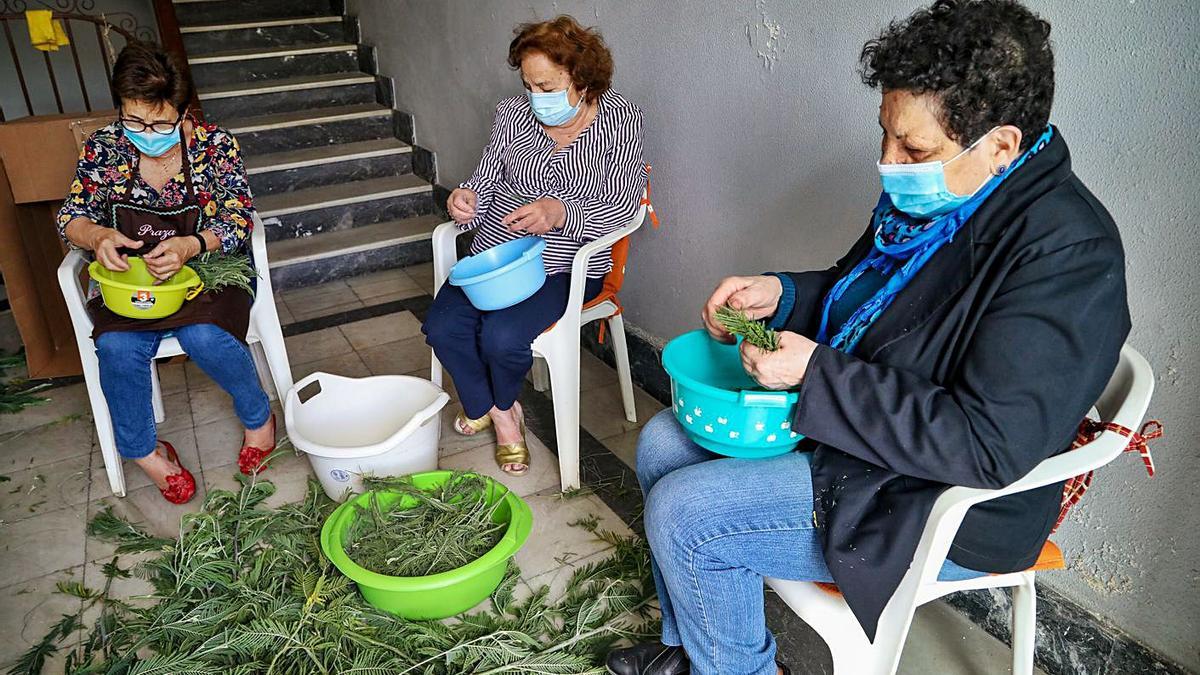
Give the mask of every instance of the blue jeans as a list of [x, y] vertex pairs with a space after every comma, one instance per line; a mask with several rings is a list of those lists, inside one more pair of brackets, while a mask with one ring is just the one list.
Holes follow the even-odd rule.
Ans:
[[[813, 526], [813, 503], [809, 453], [795, 452], [767, 459], [740, 459], [719, 457], [691, 442], [668, 408], [649, 421], [638, 438], [637, 474], [645, 499], [645, 530], [652, 552], [654, 578], [662, 611], [662, 642], [685, 647], [694, 675], [774, 675], [776, 644], [765, 623], [763, 577], [831, 582], [817, 532]], [[961, 580], [985, 575], [946, 560], [939, 576], [943, 580]]]
[[[524, 379], [533, 364], [532, 343], [540, 334], [560, 319], [565, 311], [570, 290], [570, 273], [548, 275], [543, 286], [531, 297], [511, 307], [494, 311], [482, 311], [475, 308], [460, 287], [444, 283], [433, 301], [422, 329], [430, 346], [453, 380], [466, 415], [473, 419], [483, 417], [494, 407], [504, 411], [510, 409], [522, 390]], [[587, 279], [584, 294], [585, 302], [598, 295], [603, 287], [603, 278]]]
[[260, 386], [255, 367], [247, 346], [222, 329], [212, 324], [194, 324], [169, 330], [106, 332], [97, 337], [95, 342], [99, 363], [100, 383], [108, 404], [118, 450], [125, 459], [139, 459], [152, 453], [158, 438], [153, 412], [150, 364], [164, 336], [172, 332], [189, 357], [224, 390], [232, 396], [237, 415], [246, 429], [257, 429], [266, 424], [270, 416], [269, 399]]

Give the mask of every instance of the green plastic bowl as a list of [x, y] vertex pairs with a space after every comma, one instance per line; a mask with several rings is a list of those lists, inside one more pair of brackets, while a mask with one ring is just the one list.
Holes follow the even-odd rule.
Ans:
[[121, 316], [137, 319], [157, 319], [172, 315], [180, 309], [185, 301], [194, 298], [203, 288], [203, 284], [194, 270], [186, 266], [160, 284], [156, 284], [157, 279], [149, 272], [142, 257], [127, 257], [130, 270], [123, 272], [110, 271], [98, 261], [93, 261], [88, 268], [90, 277], [98, 283], [105, 307]]
[[[519, 550], [529, 536], [533, 521], [531, 509], [520, 497], [495, 480], [486, 477], [489, 485], [488, 504], [504, 501], [494, 512], [498, 522], [508, 522], [508, 528], [500, 541], [480, 558], [461, 567], [437, 574], [418, 577], [394, 577], [371, 571], [356, 564], [344, 550], [345, 538], [357, 513], [356, 505], [367, 506], [371, 492], [358, 495], [346, 501], [329, 516], [321, 529], [321, 546], [325, 554], [340, 571], [356, 583], [365, 600], [375, 607], [407, 619], [428, 620], [447, 618], [470, 609], [489, 597], [504, 579], [509, 559]], [[454, 474], [450, 471], [433, 471], [411, 475], [407, 478], [418, 488], [426, 490], [440, 486]], [[379, 492], [380, 502], [386, 506], [406, 497], [398, 493]]]
[[702, 329], [677, 336], [664, 347], [662, 358], [664, 367], [672, 381], [672, 410], [688, 436], [697, 444], [715, 453], [732, 457], [761, 458], [780, 455], [792, 451], [804, 437], [790, 428], [799, 396], [794, 392], [764, 390], [745, 373], [737, 345], [718, 342]]

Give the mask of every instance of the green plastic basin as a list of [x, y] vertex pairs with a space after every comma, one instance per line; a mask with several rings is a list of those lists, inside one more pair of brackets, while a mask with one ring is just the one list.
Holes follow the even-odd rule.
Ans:
[[733, 457], [762, 458], [780, 455], [792, 451], [804, 437], [790, 428], [799, 394], [793, 392], [764, 390], [744, 372], [737, 345], [718, 342], [702, 329], [677, 336], [665, 346], [662, 357], [664, 368], [672, 380], [672, 410], [688, 436], [697, 444], [715, 453]]
[[185, 301], [194, 298], [203, 288], [203, 284], [194, 270], [186, 266], [161, 283], [149, 272], [142, 258], [131, 256], [127, 258], [130, 269], [124, 272], [109, 271], [98, 261], [91, 262], [88, 269], [90, 277], [98, 284], [106, 307], [120, 316], [137, 319], [157, 319], [172, 315], [180, 309]]
[[[529, 536], [533, 521], [531, 509], [520, 497], [495, 480], [487, 478], [489, 488], [488, 503], [504, 502], [495, 511], [496, 522], [508, 522], [508, 528], [500, 541], [480, 558], [461, 567], [437, 574], [418, 577], [397, 577], [381, 574], [361, 567], [351, 559], [344, 549], [346, 535], [358, 512], [355, 506], [369, 504], [371, 491], [347, 500], [330, 515], [321, 529], [321, 546], [325, 554], [340, 571], [355, 582], [365, 600], [375, 607], [407, 619], [426, 620], [448, 618], [472, 608], [490, 596], [503, 580], [509, 559], [519, 550]], [[454, 474], [449, 471], [434, 471], [414, 474], [407, 478], [417, 487], [424, 490], [440, 486]], [[413, 500], [398, 493], [378, 492], [381, 505], [390, 506], [397, 500]]]

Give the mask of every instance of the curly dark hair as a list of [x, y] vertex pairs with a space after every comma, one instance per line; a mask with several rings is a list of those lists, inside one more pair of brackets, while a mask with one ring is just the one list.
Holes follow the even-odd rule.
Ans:
[[866, 42], [860, 55], [860, 74], [864, 83], [875, 89], [931, 93], [940, 103], [943, 130], [960, 145], [966, 146], [997, 125], [1014, 125], [1023, 132], [1021, 150], [1027, 149], [1047, 126], [1054, 94], [1054, 56], [1049, 38], [1051, 25], [1015, 0], [937, 0], [932, 6], [917, 11], [905, 19], [891, 22], [878, 38]]
[[595, 28], [586, 28], [570, 15], [561, 15], [552, 20], [518, 25], [514, 31], [515, 36], [509, 47], [508, 64], [514, 69], [519, 69], [523, 58], [530, 52], [539, 52], [568, 71], [576, 88], [580, 90], [586, 90], [585, 98], [590, 102], [597, 100], [602, 94], [610, 89], [613, 72], [612, 56], [600, 33]]
[[191, 85], [177, 58], [156, 44], [142, 41], [132, 41], [119, 52], [113, 67], [112, 82], [113, 93], [120, 99], [138, 101], [157, 104], [168, 103], [182, 114], [191, 98]]

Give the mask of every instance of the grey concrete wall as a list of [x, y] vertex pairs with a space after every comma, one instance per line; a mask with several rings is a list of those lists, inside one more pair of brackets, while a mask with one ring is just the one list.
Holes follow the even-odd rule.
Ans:
[[[350, 0], [350, 11], [361, 16], [364, 42], [378, 46], [382, 72], [396, 81], [398, 107], [415, 113], [417, 141], [437, 154], [443, 185], [454, 185], [470, 173], [486, 140], [495, 101], [522, 90], [518, 78], [504, 63], [513, 24], [565, 12], [602, 29], [616, 56], [615, 87], [645, 110], [655, 203], [665, 225], [641, 231], [634, 245], [624, 301], [629, 320], [655, 337], [667, 338], [696, 326], [700, 303], [721, 275], [827, 266], [862, 229], [879, 188], [874, 166], [878, 153], [877, 98], [855, 76], [857, 49], [892, 17], [906, 14], [920, 4], [914, 0], [870, 0], [859, 3], [769, 0], [607, 2], [596, 0]], [[1193, 136], [1200, 80], [1200, 13], [1192, 0], [1092, 0], [1088, 2], [1029, 0], [1054, 26], [1059, 85], [1054, 118], [1072, 147], [1077, 172], [1111, 210], [1125, 236], [1131, 304], [1136, 323], [1131, 339], [1157, 369], [1159, 388], [1150, 412], [1166, 421], [1169, 437], [1155, 448], [1161, 475], [1148, 480], [1135, 457], [1126, 456], [1104, 471], [1071, 522], [1057, 535], [1072, 563], [1068, 571], [1044, 575], [1045, 581], [1173, 659], [1199, 670], [1200, 596], [1198, 513], [1192, 487], [1199, 475], [1200, 401], [1197, 211], [1192, 203], [1200, 153]]]
[[[73, 20], [71, 26], [79, 56], [83, 79], [93, 110], [112, 108], [112, 101], [103, 61], [103, 52], [92, 24]], [[56, 114], [58, 110], [42, 53], [30, 46], [28, 30], [23, 22], [11, 22], [12, 34], [35, 114]], [[157, 28], [151, 0], [95, 0], [94, 7], [82, 13], [93, 15], [107, 14], [112, 23], [124, 27], [136, 26], [145, 30], [140, 36], [156, 39]], [[17, 70], [6, 41], [0, 36], [0, 105], [6, 119], [11, 120], [29, 115], [17, 78]], [[49, 54], [65, 112], [82, 112], [87, 110], [69, 46]], [[124, 37], [112, 31], [110, 38], [115, 55], [125, 44]], [[29, 7], [35, 9], [41, 6], [31, 2]]]

